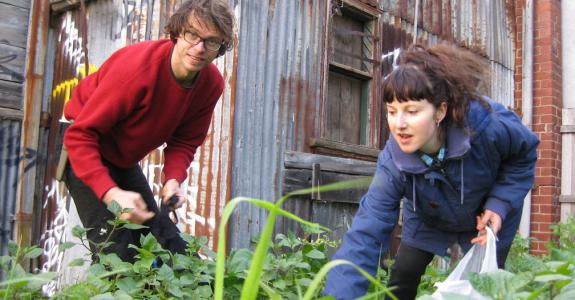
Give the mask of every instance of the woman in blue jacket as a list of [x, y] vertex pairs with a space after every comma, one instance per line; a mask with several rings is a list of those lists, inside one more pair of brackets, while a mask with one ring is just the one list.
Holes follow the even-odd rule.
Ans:
[[[538, 138], [522, 124], [517, 115], [503, 106], [479, 94], [478, 90], [486, 69], [481, 59], [470, 52], [444, 45], [430, 47], [416, 46], [401, 54], [397, 68], [383, 81], [383, 97], [387, 107], [387, 119], [390, 131], [390, 138], [379, 156], [375, 175], [367, 194], [363, 196], [351, 227], [344, 237], [342, 246], [333, 258], [349, 260], [372, 274], [376, 273], [380, 252], [388, 250], [391, 232], [398, 220], [400, 203], [403, 198], [403, 223], [400, 246], [387, 285], [396, 287], [392, 292], [400, 299], [414, 299], [421, 277], [434, 255], [446, 256], [450, 246], [457, 243], [466, 251], [475, 243], [485, 243], [484, 229], [489, 224], [498, 237], [497, 248], [498, 266], [502, 268], [519, 225], [524, 198], [533, 185]], [[324, 293], [340, 299], [354, 299], [366, 293], [369, 282], [352, 267], [340, 265], [329, 273]]]

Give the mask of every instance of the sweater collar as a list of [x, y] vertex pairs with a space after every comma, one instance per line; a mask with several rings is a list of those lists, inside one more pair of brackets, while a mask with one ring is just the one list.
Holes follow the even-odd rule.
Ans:
[[[410, 153], [412, 154], [405, 153], [401, 150], [395, 139], [392, 135], [388, 141], [392, 158], [393, 161], [399, 170], [405, 172], [417, 174], [423, 173], [428, 170], [429, 167], [422, 161], [418, 152]], [[452, 126], [448, 126], [445, 159], [445, 160], [454, 159], [462, 157], [467, 153], [470, 148], [470, 138], [464, 129]]]

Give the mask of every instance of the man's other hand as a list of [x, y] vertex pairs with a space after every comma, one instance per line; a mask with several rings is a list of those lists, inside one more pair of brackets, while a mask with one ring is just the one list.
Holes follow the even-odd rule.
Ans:
[[185, 201], [185, 197], [181, 194], [180, 187], [180, 185], [177, 180], [173, 179], [168, 179], [162, 188], [161, 193], [162, 200], [165, 204], [169, 204], [169, 199], [174, 195], [178, 196], [178, 201], [175, 207], [176, 208], [178, 208], [182, 206]]

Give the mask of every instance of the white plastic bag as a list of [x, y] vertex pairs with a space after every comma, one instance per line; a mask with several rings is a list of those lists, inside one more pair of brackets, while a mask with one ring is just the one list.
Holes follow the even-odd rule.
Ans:
[[468, 299], [483, 300], [488, 298], [482, 295], [473, 288], [467, 277], [470, 272], [477, 273], [483, 273], [495, 271], [498, 269], [496, 254], [496, 239], [494, 234], [490, 228], [486, 226], [487, 234], [487, 241], [485, 247], [478, 244], [473, 245], [472, 247], [458, 264], [445, 281], [436, 283], [437, 290], [432, 295], [432, 299], [443, 300], [450, 295], [455, 294], [461, 296], [466, 296]]

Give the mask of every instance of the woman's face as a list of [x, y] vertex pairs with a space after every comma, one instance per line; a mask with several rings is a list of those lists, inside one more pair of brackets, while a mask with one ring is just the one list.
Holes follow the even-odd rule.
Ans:
[[441, 146], [442, 141], [439, 140], [439, 129], [438, 125], [446, 115], [447, 105], [444, 101], [437, 109], [427, 100], [416, 101], [412, 100], [401, 102], [395, 100], [387, 105], [387, 118], [390, 131], [397, 142], [401, 150], [406, 153], [413, 153], [419, 150], [423, 152], [431, 154], [437, 152]]

